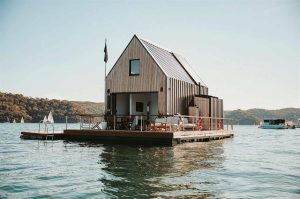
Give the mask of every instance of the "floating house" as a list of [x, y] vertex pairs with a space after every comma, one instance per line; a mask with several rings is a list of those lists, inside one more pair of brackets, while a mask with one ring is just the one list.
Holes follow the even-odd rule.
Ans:
[[116, 115], [172, 115], [176, 114], [206, 117], [223, 118], [223, 100], [208, 94], [208, 87], [204, 84], [196, 73], [191, 68], [185, 58], [178, 54], [170, 51], [134, 35], [106, 77], [106, 109], [109, 114]]
[[136, 143], [141, 144], [141, 143], [153, 145], [155, 144], [172, 145], [188, 142], [198, 142], [229, 138], [234, 136], [233, 128], [231, 120], [223, 118], [223, 100], [208, 94], [208, 88], [195, 72], [192, 69], [184, 58], [178, 54], [162, 48], [157, 45], [138, 37], [135, 34], [106, 77], [106, 99], [105, 108], [106, 112], [104, 120], [94, 120], [98, 117], [104, 118], [100, 115], [80, 115], [80, 129], [68, 129], [66, 124], [66, 128], [63, 133], [33, 132], [21, 132], [21, 138], [26, 139], [42, 139], [46, 140], [50, 135], [52, 139], [79, 140]]

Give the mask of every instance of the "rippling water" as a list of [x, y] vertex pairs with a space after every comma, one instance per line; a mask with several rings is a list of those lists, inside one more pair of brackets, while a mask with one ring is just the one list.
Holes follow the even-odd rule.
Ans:
[[[49, 141], [23, 140], [19, 138], [21, 130], [37, 130], [37, 124], [0, 124], [0, 198], [150, 198], [300, 198], [300, 129], [292, 130], [264, 130], [251, 126], [236, 126], [234, 138], [204, 143], [190, 143], [169, 147], [152, 147], [121, 145], [95, 144], [84, 142]], [[63, 129], [64, 125], [57, 125], [57, 129]], [[79, 127], [75, 124], [74, 129]]]

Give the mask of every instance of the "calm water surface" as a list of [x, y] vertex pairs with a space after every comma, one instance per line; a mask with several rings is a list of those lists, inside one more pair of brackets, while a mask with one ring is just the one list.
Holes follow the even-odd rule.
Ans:
[[[48, 142], [33, 140], [20, 140], [20, 131], [29, 130], [37, 130], [37, 124], [0, 124], [0, 198], [300, 198], [300, 129], [292, 130], [262, 130], [252, 126], [235, 126], [235, 138], [205, 143], [192, 143], [184, 144], [173, 147], [152, 147], [121, 145], [93, 144], [84, 142], [74, 142], [58, 141]], [[56, 124], [56, 129], [61, 129], [65, 126]], [[73, 128], [78, 128], [77, 123]]]

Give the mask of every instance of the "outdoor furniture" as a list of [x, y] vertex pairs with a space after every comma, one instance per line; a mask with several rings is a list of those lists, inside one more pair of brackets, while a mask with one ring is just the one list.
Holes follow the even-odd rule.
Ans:
[[151, 124], [147, 126], [146, 130], [149, 131], [169, 131], [172, 129], [170, 128], [171, 126], [166, 123], [151, 123]]
[[111, 130], [115, 129], [115, 117], [112, 115], [108, 115], [107, 118], [107, 125], [108, 129], [112, 129]]
[[100, 123], [101, 122], [96, 122], [96, 124], [94, 124], [94, 126], [90, 129], [100, 129], [100, 125], [99, 127]]
[[103, 130], [107, 128], [107, 122], [96, 122], [96, 124], [91, 128], [94, 129], [98, 129]]
[[122, 127], [126, 130], [130, 130], [132, 125], [132, 123], [134, 119], [134, 117], [128, 116], [124, 117], [123, 117], [121, 121], [122, 121]]

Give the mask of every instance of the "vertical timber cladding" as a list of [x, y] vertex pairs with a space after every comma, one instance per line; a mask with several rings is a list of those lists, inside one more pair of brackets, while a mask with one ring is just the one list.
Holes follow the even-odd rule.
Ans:
[[[216, 97], [214, 97], [206, 95], [201, 95], [203, 96], [195, 96], [194, 99], [194, 106], [198, 108], [199, 112], [199, 115], [202, 117], [206, 117], [223, 118], [223, 100]], [[217, 125], [217, 123], [216, 119], [205, 119], [205, 118], [201, 121], [203, 121], [203, 129], [205, 130], [212, 129], [216, 129]]]
[[[210, 108], [211, 113], [211, 117], [219, 118], [223, 118], [223, 100], [221, 99], [219, 99], [215, 97], [211, 97], [210, 100], [211, 104]], [[211, 121], [211, 129], [217, 129], [217, 120], [215, 119]]]
[[193, 96], [199, 94], [199, 89], [198, 85], [179, 80], [173, 78], [169, 78], [169, 82], [170, 88], [169, 86], [170, 93], [168, 102], [170, 103], [170, 110], [168, 110], [168, 114], [173, 115], [179, 113], [183, 115], [187, 115], [188, 113], [188, 108], [191, 103], [193, 100]]
[[[167, 91], [166, 87], [167, 83], [167, 77], [156, 63], [137, 38], [133, 36], [133, 38], [123, 52], [107, 76], [106, 83], [107, 87], [110, 91], [110, 93], [131, 93], [154, 92], [158, 92], [158, 113], [166, 114], [167, 109], [167, 105], [166, 101], [167, 97]], [[129, 64], [131, 59], [140, 59], [140, 74], [135, 76], [129, 76]]]
[[[213, 97], [211, 97], [210, 100], [211, 104], [210, 102], [211, 105], [210, 106], [211, 117], [216, 118], [217, 116], [217, 109], [218, 99]], [[211, 122], [211, 129], [214, 130], [216, 129], [216, 124], [217, 124], [215, 119], [212, 119]]]
[[[194, 105], [197, 109], [198, 107], [199, 115], [202, 117], [210, 117], [210, 99], [207, 97], [196, 97], [195, 95], [194, 100]], [[206, 118], [203, 118], [202, 121], [203, 130], [209, 130], [210, 128], [210, 119]], [[190, 115], [193, 116], [195, 115]]]

